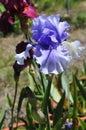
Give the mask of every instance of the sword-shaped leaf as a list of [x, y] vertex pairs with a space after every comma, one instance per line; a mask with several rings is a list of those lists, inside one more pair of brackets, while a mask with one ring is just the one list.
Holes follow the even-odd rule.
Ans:
[[75, 77], [75, 80], [77, 85], [80, 90], [80, 92], [85, 100], [86, 100], [86, 90], [85, 90], [83, 85], [81, 85], [79, 80]]
[[58, 120], [62, 117], [62, 113], [65, 99], [65, 92], [64, 92], [61, 99], [60, 100], [56, 108], [56, 110], [55, 108], [53, 114], [53, 118], [54, 126], [55, 126]]

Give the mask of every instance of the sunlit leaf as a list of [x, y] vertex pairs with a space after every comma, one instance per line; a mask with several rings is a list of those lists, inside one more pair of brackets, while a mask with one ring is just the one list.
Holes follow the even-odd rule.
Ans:
[[65, 73], [62, 73], [61, 77], [61, 81], [62, 87], [65, 92], [66, 96], [71, 103], [73, 103], [73, 100], [70, 90], [69, 82], [67, 76], [66, 77]]
[[61, 96], [54, 84], [52, 82], [50, 94], [54, 101], [56, 101], [58, 104], [59, 100], [60, 102]]
[[0, 12], [6, 11], [5, 10], [4, 5], [0, 3]]

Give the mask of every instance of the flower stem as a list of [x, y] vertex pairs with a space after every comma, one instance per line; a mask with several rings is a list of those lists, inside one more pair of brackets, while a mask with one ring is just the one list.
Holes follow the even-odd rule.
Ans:
[[50, 122], [50, 118], [48, 113], [49, 113], [48, 107], [47, 109], [47, 130], [51, 130]]
[[45, 115], [47, 112], [48, 103], [50, 94], [51, 87], [54, 75], [53, 75], [49, 77], [48, 78], [48, 85], [46, 89], [43, 101], [42, 106], [42, 108]]
[[14, 96], [13, 103], [11, 111], [11, 125], [10, 130], [13, 130], [13, 125], [14, 119], [13, 115], [14, 117], [14, 109], [16, 100], [17, 92], [18, 85], [18, 81], [15, 81], [15, 92]]

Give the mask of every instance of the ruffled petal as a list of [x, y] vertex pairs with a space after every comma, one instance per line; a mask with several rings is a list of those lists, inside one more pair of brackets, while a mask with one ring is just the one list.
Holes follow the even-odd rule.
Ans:
[[42, 16], [37, 17], [39, 18], [34, 18], [33, 21], [32, 30], [33, 34], [32, 38], [37, 41], [38, 41], [41, 35], [44, 28], [46, 19], [46, 15], [42, 15]]
[[70, 25], [65, 21], [66, 22], [60, 22], [57, 29], [58, 29], [58, 31], [61, 38], [62, 35], [65, 31], [70, 29]]
[[51, 29], [52, 31], [52, 29], [57, 27], [60, 21], [60, 14], [56, 14], [58, 15], [52, 15], [48, 17], [45, 24], [46, 24], [46, 27]]
[[[70, 62], [71, 58], [68, 54], [67, 50], [62, 46], [58, 46], [60, 47], [57, 47], [57, 49], [44, 50], [40, 48], [35, 48], [37, 49], [34, 57], [37, 63], [40, 64], [40, 71], [44, 73], [44, 74], [48, 74], [53, 73], [54, 74], [58, 74], [62, 72], [66, 69], [69, 62]], [[38, 50], [38, 49], [40, 49], [40, 56]]]
[[[43, 34], [48, 36], [49, 38], [49, 34], [50, 35], [52, 34], [49, 32], [53, 32], [55, 41], [57, 41], [58, 44], [59, 42], [59, 44], [65, 40], [69, 37], [69, 34], [65, 31], [70, 29], [70, 25], [65, 21], [66, 22], [60, 22], [60, 15], [58, 14], [56, 15], [52, 15], [48, 17], [45, 17], [45, 15], [43, 15], [39, 17], [34, 19], [33, 22], [32, 30], [33, 34], [32, 38], [36, 41], [39, 42], [41, 37], [42, 37]], [[48, 35], [47, 34], [48, 32]]]
[[70, 42], [64, 41], [62, 44], [66, 47], [69, 52], [69, 53], [73, 60], [79, 58], [81, 53], [82, 53], [82, 52], [84, 48], [83, 46], [82, 48], [80, 41], [76, 40], [77, 41]]

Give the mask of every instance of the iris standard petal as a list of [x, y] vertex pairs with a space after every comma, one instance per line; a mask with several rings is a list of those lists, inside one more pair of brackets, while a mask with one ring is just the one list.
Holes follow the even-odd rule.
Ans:
[[70, 29], [70, 25], [65, 21], [66, 22], [59, 22], [57, 29], [61, 38], [62, 35], [65, 31]]
[[[46, 25], [47, 23], [48, 22], [55, 27], [59, 24], [60, 20], [60, 14], [56, 14], [58, 15], [52, 15], [47, 18], [47, 20]], [[49, 27], [49, 26], [48, 25], [48, 27]]]
[[45, 15], [39, 16], [41, 17], [36, 18], [33, 20], [32, 33], [33, 33], [32, 37], [35, 41], [39, 42], [41, 37], [43, 37], [43, 33], [45, 35], [47, 35], [47, 32], [48, 34], [48, 39], [50, 34], [51, 35], [51, 33], [48, 33], [51, 32], [55, 33], [54, 34], [54, 39], [56, 43], [56, 39], [58, 43], [59, 44], [65, 40], [69, 37], [69, 34], [65, 31], [68, 30], [69, 30], [70, 26], [67, 22], [60, 22], [60, 15], [58, 14], [56, 15], [52, 15], [48, 17], [45, 17]]
[[34, 18], [33, 20], [32, 31], [33, 33], [32, 38], [37, 41], [38, 41], [41, 35], [45, 25], [46, 15], [42, 15], [42, 16], [37, 17], [39, 18]]
[[45, 27], [50, 29], [51, 30], [55, 31], [57, 36], [57, 39], [60, 43], [69, 37], [69, 34], [65, 32], [65, 31], [70, 29], [70, 25], [65, 21], [64, 22], [60, 22], [60, 15], [58, 14], [54, 16], [49, 16], [46, 21], [46, 26]]

